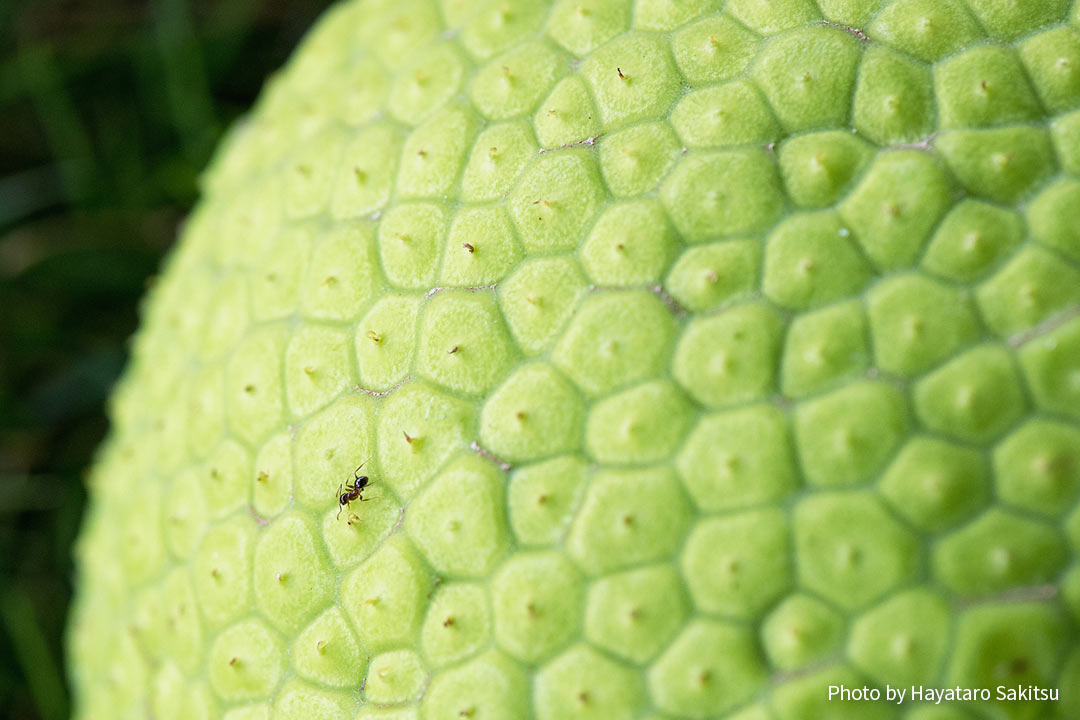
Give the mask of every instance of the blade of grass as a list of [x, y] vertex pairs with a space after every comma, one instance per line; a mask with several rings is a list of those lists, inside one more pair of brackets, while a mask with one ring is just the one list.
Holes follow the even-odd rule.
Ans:
[[12, 585], [0, 590], [0, 617], [12, 642], [15, 657], [21, 668], [37, 711], [44, 720], [63, 720], [68, 714], [67, 694], [56, 659], [49, 650], [48, 645], [26, 591], [18, 585]]
[[193, 28], [186, 0], [155, 0], [152, 4], [155, 38], [164, 73], [164, 79], [174, 125], [179, 134], [189, 162], [196, 167], [201, 167], [205, 162], [218, 133], [213, 100], [199, 43]]
[[38, 117], [54, 156], [59, 162], [58, 167], [65, 195], [71, 204], [78, 204], [87, 198], [90, 188], [89, 179], [95, 176], [92, 143], [79, 117], [74, 103], [64, 84], [51, 50], [46, 44], [21, 48], [18, 56], [21, 77], [27, 94], [32, 98]]

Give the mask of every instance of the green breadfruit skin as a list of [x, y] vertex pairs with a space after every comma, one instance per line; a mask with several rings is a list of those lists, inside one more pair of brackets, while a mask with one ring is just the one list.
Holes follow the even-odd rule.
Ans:
[[[496, 0], [351, 0], [330, 11], [228, 139], [205, 177], [205, 193], [146, 303], [129, 370], [112, 399], [113, 431], [89, 477], [91, 504], [77, 551], [79, 588], [69, 639], [78, 718], [390, 720], [880, 720], [1080, 718], [1080, 5], [1066, 0]], [[828, 685], [1059, 688], [1059, 703], [874, 704], [828, 701]], [[373, 483], [343, 511], [337, 495], [360, 463]]]

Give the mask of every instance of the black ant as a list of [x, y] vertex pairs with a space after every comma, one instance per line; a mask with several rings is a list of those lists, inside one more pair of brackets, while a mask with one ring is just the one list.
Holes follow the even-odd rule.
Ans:
[[[362, 491], [373, 483], [368, 477], [359, 475], [359, 471], [363, 466], [363, 464], [354, 471], [354, 478], [343, 485], [339, 485], [339, 510], [337, 516], [339, 520], [341, 511], [344, 507], [349, 505], [353, 501], [365, 501], [370, 498], [362, 498]], [[344, 486], [345, 491], [341, 492]]]

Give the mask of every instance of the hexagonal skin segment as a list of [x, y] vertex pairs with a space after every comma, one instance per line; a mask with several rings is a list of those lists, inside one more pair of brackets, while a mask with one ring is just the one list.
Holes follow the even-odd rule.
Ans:
[[583, 503], [566, 542], [568, 552], [588, 574], [594, 575], [666, 557], [676, 549], [690, 520], [691, 510], [678, 482], [670, 472], [663, 468], [644, 470], [602, 470], [594, 472]]
[[688, 615], [689, 607], [681, 580], [674, 569], [667, 563], [631, 570], [602, 578], [593, 582], [589, 586], [584, 629], [586, 638], [592, 643], [626, 660], [637, 663], [647, 662], [665, 647], [683, 625]]
[[875, 157], [872, 146], [851, 133], [835, 130], [797, 136], [784, 141], [779, 147], [779, 160], [781, 173], [789, 196], [796, 205], [809, 208], [829, 206], [839, 199], [852, 180], [860, 176], [864, 167]]
[[380, 481], [385, 482], [396, 495], [403, 500], [412, 496], [446, 460], [456, 453], [467, 448], [472, 438], [474, 423], [474, 409], [472, 405], [421, 383], [408, 383], [396, 390], [381, 403], [377, 423], [378, 455], [381, 468]]
[[784, 197], [777, 172], [771, 158], [763, 150], [733, 150], [729, 151], [687, 154], [668, 177], [661, 190], [661, 198], [676, 227], [688, 242], [694, 243], [722, 235], [734, 235], [763, 230], [778, 219], [784, 204]]
[[1001, 270], [977, 288], [975, 295], [979, 308], [989, 328], [999, 336], [1012, 335], [1037, 325], [1058, 313], [1080, 304], [1080, 273], [1058, 255], [1036, 246], [1029, 245], [1020, 250]]
[[487, 576], [505, 550], [507, 530], [505, 524], [503, 481], [498, 471], [491, 463], [476, 455], [466, 455], [442, 471], [409, 506], [405, 522], [406, 529], [428, 561], [440, 574], [454, 578]]
[[253, 582], [256, 603], [263, 615], [284, 632], [294, 632], [300, 629], [314, 613], [325, 606], [333, 588], [334, 578], [324, 553], [316, 542], [315, 535], [304, 515], [290, 514], [276, 519], [261, 534], [255, 547]]
[[633, 720], [646, 695], [640, 674], [607, 658], [586, 645], [578, 645], [546, 665], [534, 676], [533, 703], [537, 720], [590, 720], [598, 717], [607, 720]]
[[689, 248], [683, 251], [672, 267], [664, 283], [665, 290], [684, 308], [691, 312], [699, 313], [714, 309], [727, 302], [746, 297], [756, 290], [761, 262], [761, 244], [755, 240], [730, 240], [723, 242]]
[[401, 198], [438, 198], [452, 195], [456, 181], [465, 162], [465, 156], [474, 139], [478, 122], [471, 109], [450, 105], [438, 112], [411, 133], [404, 141], [395, 189], [397, 196]]
[[400, 535], [387, 541], [367, 560], [343, 580], [340, 590], [340, 603], [356, 630], [359, 642], [371, 651], [414, 643], [418, 636], [432, 583], [430, 571], [420, 558], [407, 539]]
[[929, 436], [916, 436], [907, 442], [885, 472], [879, 484], [880, 491], [895, 511], [918, 528], [929, 531], [936, 531], [952, 527], [970, 516], [987, 502], [990, 494], [989, 472], [985, 458], [977, 451]]
[[801, 501], [794, 509], [794, 530], [797, 572], [800, 585], [849, 610], [865, 606], [913, 578], [918, 571], [918, 544], [914, 535], [890, 515], [872, 494], [818, 494]]
[[669, 381], [653, 381], [624, 391], [595, 404], [590, 411], [585, 428], [585, 446], [590, 456], [603, 463], [647, 463], [661, 460], [671, 455], [681, 443], [693, 419], [694, 408], [679, 388]]
[[417, 320], [421, 304], [421, 297], [414, 295], [387, 295], [378, 301], [358, 324], [354, 344], [361, 385], [366, 389], [376, 391], [387, 391], [405, 379], [412, 367], [415, 353]]
[[423, 717], [432, 720], [458, 720], [463, 717], [474, 717], [480, 720], [503, 718], [507, 720], [528, 720], [531, 716], [528, 704], [528, 677], [518, 665], [500, 653], [492, 651], [476, 659], [435, 675], [425, 693], [422, 703]]
[[344, 688], [358, 686], [362, 681], [368, 654], [360, 647], [341, 610], [336, 607], [332, 607], [317, 618], [298, 635], [290, 650], [291, 661], [298, 674], [305, 679], [320, 684]]
[[440, 585], [428, 607], [420, 634], [420, 646], [428, 662], [436, 667], [458, 662], [473, 656], [489, 644], [492, 624], [492, 614], [485, 587], [479, 584], [451, 583]]
[[257, 443], [281, 424], [285, 403], [281, 377], [280, 360], [284, 353], [287, 336], [287, 327], [279, 324], [266, 327], [248, 335], [234, 351], [229, 359], [226, 372], [226, 397], [228, 416], [236, 434], [249, 443]]
[[908, 53], [926, 62], [934, 62], [954, 53], [981, 37], [983, 33], [962, 0], [897, 0], [888, 4], [877, 16], [869, 29], [871, 36], [881, 39], [891, 46]]
[[716, 712], [724, 712], [748, 700], [767, 681], [768, 673], [751, 634], [747, 629], [708, 620], [696, 620], [689, 624], [675, 641], [649, 670], [648, 676], [650, 693], [659, 707], [665, 711], [692, 718], [714, 717]]
[[790, 29], [803, 26], [821, 18], [821, 14], [815, 3], [810, 0], [793, 0], [780, 4], [759, 0], [732, 0], [724, 7], [730, 15], [752, 30], [760, 34], [771, 35]]
[[1051, 517], [1059, 517], [1074, 505], [1080, 488], [1080, 428], [1062, 423], [1039, 419], [1030, 421], [1006, 438], [995, 448], [993, 456], [997, 491], [1002, 500], [1018, 508], [1032, 511]]
[[755, 61], [752, 76], [765, 95], [784, 128], [789, 132], [843, 125], [847, 123], [861, 52], [859, 42], [855, 37], [836, 28], [817, 26], [801, 29], [770, 39]]
[[968, 4], [976, 17], [990, 32], [995, 37], [1002, 40], [1011, 41], [1043, 26], [1064, 21], [1071, 3], [1066, 0], [1051, 0], [1035, 5], [1015, 5], [998, 3], [991, 0], [968, 0]]
[[[969, 609], [959, 619], [954, 637], [953, 651], [945, 676], [947, 684], [965, 687], [994, 687], [1001, 685], [1008, 689], [1027, 686], [1054, 687], [1068, 635], [1065, 629], [1065, 621], [1058, 609], [1048, 604], [1021, 603], [1000, 605], [990, 604]], [[1030, 708], [1030, 716], [1035, 716], [1041, 703], [1025, 703], [1017, 707], [1015, 703], [993, 703], [1003, 710], [1012, 705], [1013, 712]]]
[[505, 319], [518, 345], [526, 354], [533, 355], [546, 349], [569, 318], [579, 299], [585, 294], [587, 285], [580, 269], [572, 256], [557, 256], [533, 259], [522, 264], [499, 288], [499, 302]]
[[543, 362], [521, 366], [488, 398], [483, 407], [480, 420], [480, 438], [485, 448], [493, 452], [502, 459], [511, 462], [532, 460], [575, 450], [580, 446], [584, 415], [582, 399], [576, 389], [561, 373]]
[[770, 613], [761, 625], [761, 641], [763, 650], [771, 665], [782, 670], [792, 670], [810, 665], [834, 653], [844, 640], [844, 619], [832, 608], [820, 600], [805, 594], [793, 594], [786, 598]]
[[421, 316], [416, 362], [418, 372], [453, 391], [475, 394], [486, 393], [504, 376], [517, 359], [518, 352], [510, 337], [493, 293], [461, 290], [448, 290], [437, 293], [428, 303]]
[[947, 655], [951, 610], [944, 598], [928, 589], [919, 588], [899, 594], [859, 617], [853, 625], [846, 652], [856, 667], [880, 684], [909, 685], [923, 685], [934, 682]]
[[869, 336], [866, 318], [860, 302], [852, 300], [809, 313], [796, 316], [789, 327], [781, 359], [780, 382], [782, 393], [790, 397], [802, 397], [826, 388], [842, 379], [855, 377], [866, 371], [871, 363]]
[[671, 113], [671, 124], [685, 146], [693, 148], [721, 147], [734, 145], [767, 144], [778, 139], [781, 132], [774, 118], [772, 111], [752, 83], [745, 80], [738, 80], [725, 84], [692, 91], [681, 98]]
[[1044, 106], [1054, 114], [1075, 108], [1080, 97], [1080, 76], [1076, 69], [1080, 64], [1080, 35], [1075, 28], [1058, 27], [1025, 40], [1019, 46], [1021, 59]]
[[1025, 235], [1024, 222], [1017, 213], [978, 200], [966, 199], [956, 204], [940, 224], [925, 253], [921, 265], [923, 269], [949, 280], [957, 282], [967, 282], [982, 276], [1020, 245]]
[[216, 694], [226, 701], [253, 700], [268, 696], [277, 685], [283, 671], [282, 664], [284, 650], [277, 636], [258, 620], [250, 619], [236, 624], [223, 631], [216, 639], [210, 649], [207, 661], [209, 680]]
[[791, 586], [794, 567], [790, 549], [790, 534], [787, 517], [783, 511], [769, 509], [752, 511], [699, 521], [689, 535], [681, 557], [681, 568], [695, 606], [701, 611], [724, 616], [750, 619], [758, 616]]
[[589, 56], [580, 70], [590, 86], [605, 127], [613, 128], [638, 120], [659, 118], [664, 115], [675, 98], [679, 84], [677, 80], [678, 73], [671, 58], [670, 49], [665, 39], [650, 34], [631, 32], [621, 36]]
[[1029, 343], [1020, 350], [1022, 368], [1037, 405], [1043, 409], [1080, 419], [1080, 319], [1073, 319], [1052, 332]]
[[346, 331], [333, 327], [307, 324], [299, 326], [294, 332], [285, 350], [285, 393], [291, 413], [297, 417], [303, 417], [325, 406], [354, 382], [349, 355], [349, 339]]
[[[293, 450], [298, 470], [294, 483], [294, 501], [311, 508], [337, 507], [344, 483], [353, 478], [357, 467], [368, 462], [374, 449], [371, 424], [375, 403], [372, 397], [362, 394], [352, 394], [343, 397], [323, 411], [309, 419], [295, 435]], [[367, 466], [367, 472], [372, 475], [377, 466]]]
[[940, 116], [941, 127], [948, 129], [982, 127], [1035, 120], [1041, 113], [1040, 106], [1029, 84], [1014, 50], [996, 45], [984, 45], [967, 50], [936, 65], [934, 69], [934, 84]]
[[675, 253], [675, 239], [661, 205], [654, 200], [633, 200], [610, 206], [600, 217], [579, 251], [580, 260], [590, 280], [597, 285], [624, 287], [658, 283]]
[[444, 237], [447, 219], [446, 210], [440, 205], [432, 203], [402, 203], [390, 208], [381, 219], [378, 229], [378, 241], [381, 263], [388, 281], [395, 287], [418, 290], [428, 290], [434, 283], [440, 250], [445, 244]]
[[632, 382], [658, 374], [666, 364], [676, 330], [671, 313], [661, 300], [648, 291], [613, 291], [594, 294], [585, 301], [574, 315], [551, 356], [553, 363], [565, 373], [588, 395], [602, 394]]
[[488, 126], [478, 136], [466, 165], [461, 181], [460, 196], [462, 200], [474, 202], [499, 199], [509, 190], [513, 182], [535, 157], [537, 146], [531, 127], [527, 122], [510, 122]]
[[409, 58], [397, 71], [387, 99], [387, 112], [399, 121], [411, 125], [426, 118], [433, 110], [441, 107], [461, 90], [462, 84], [471, 68], [471, 64], [454, 42], [440, 42], [427, 47]]
[[681, 29], [672, 36], [672, 50], [677, 65], [685, 78], [693, 85], [699, 85], [732, 79], [744, 70], [758, 50], [759, 40], [743, 26], [729, 17], [721, 15], [713, 15]]
[[936, 139], [935, 144], [949, 168], [969, 193], [1005, 204], [1015, 204], [1053, 173], [1056, 164], [1049, 137], [1043, 127], [1017, 126], [1016, 127], [973, 130], [957, 130], [944, 133]]
[[350, 218], [370, 215], [386, 205], [390, 197], [397, 171], [400, 152], [404, 139], [401, 132], [388, 124], [377, 123], [359, 131], [344, 149], [342, 168], [339, 172], [331, 203], [331, 216], [335, 218]]
[[597, 169], [591, 155], [580, 149], [575, 148], [544, 154], [529, 166], [508, 199], [509, 209], [526, 250], [530, 252], [574, 249], [579, 241], [579, 230], [594, 213], [604, 193]]
[[1048, 123], [1056, 155], [1063, 169], [1075, 175], [1080, 173], [1080, 130], [1080, 110], [1057, 116]]
[[669, 124], [665, 122], [637, 124], [609, 135], [605, 134], [599, 141], [599, 154], [602, 173], [610, 192], [618, 197], [625, 197], [646, 191], [655, 187], [681, 156], [680, 146]]
[[572, 455], [520, 468], [512, 474], [508, 492], [508, 504], [511, 527], [518, 541], [527, 545], [551, 544], [561, 539], [568, 529], [587, 482], [585, 461]]
[[779, 409], [765, 405], [703, 416], [690, 433], [676, 461], [676, 465], [687, 488], [696, 505], [703, 511], [715, 511], [778, 502], [796, 490], [800, 482], [794, 459], [790, 434], [785, 416]]
[[683, 332], [672, 361], [672, 371], [679, 384], [698, 402], [711, 408], [740, 403], [763, 397], [774, 389], [776, 359], [779, 349], [782, 321], [778, 313], [767, 305], [754, 303], [737, 307], [716, 316], [692, 319]]
[[922, 379], [915, 386], [913, 395], [916, 415], [927, 427], [960, 440], [970, 442], [987, 442], [1001, 435], [1023, 415], [1026, 405], [1013, 359], [1007, 351], [996, 345], [984, 345], [960, 355]]
[[441, 284], [468, 287], [484, 286], [497, 283], [519, 264], [522, 258], [522, 253], [505, 210], [499, 207], [465, 208], [457, 213], [451, 223], [443, 256], [443, 263], [439, 276]]
[[545, 42], [537, 41], [520, 45], [493, 59], [473, 75], [470, 94], [474, 107], [489, 120], [504, 120], [532, 112], [566, 69], [562, 54]]
[[1037, 585], [1054, 581], [1065, 567], [1068, 555], [1064, 539], [1059, 531], [1050, 525], [997, 509], [991, 509], [969, 525], [943, 538], [933, 547], [932, 562], [935, 578], [954, 592], [966, 596], [982, 596], [1005, 591], [1012, 588]]
[[586, 141], [597, 136], [600, 128], [598, 116], [584, 81], [580, 75], [571, 75], [560, 82], [543, 101], [533, 117], [533, 124], [542, 147], [550, 149]]
[[1075, 261], [1080, 261], [1080, 229], [1069, 219], [1074, 210], [1080, 203], [1080, 181], [1069, 178], [1064, 178], [1052, 184], [1041, 192], [1030, 204], [1027, 211], [1027, 220], [1033, 236], [1043, 244], [1059, 251]]
[[581, 632], [584, 588], [580, 574], [570, 561], [560, 552], [546, 551], [536, 553], [516, 555], [500, 568], [493, 578], [491, 589], [494, 614], [494, 639], [501, 649], [517, 659], [530, 664], [535, 664], [568, 646]]
[[914, 150], [900, 150], [879, 154], [856, 188], [839, 206], [840, 214], [852, 229], [856, 239], [875, 266], [883, 271], [912, 266], [917, 260], [923, 243], [938, 220], [948, 210], [953, 192], [949, 178], [932, 155]]
[[630, 24], [631, 2], [607, 2], [603, 0], [561, 0], [552, 7], [548, 20], [547, 33], [553, 40], [567, 50], [579, 56], [587, 55], [608, 40], [626, 31]]
[[355, 319], [369, 306], [378, 290], [382, 289], [384, 282], [378, 264], [374, 232], [369, 223], [357, 222], [337, 226], [323, 237], [314, 249], [299, 289], [301, 309], [304, 315], [313, 319], [345, 321]]
[[801, 404], [795, 411], [795, 435], [804, 474], [811, 484], [823, 486], [852, 485], [866, 482], [886, 463], [908, 432], [908, 412], [904, 396], [889, 384], [870, 381], [860, 381], [846, 386], [827, 395]]
[[251, 602], [252, 561], [255, 542], [255, 527], [252, 520], [239, 515], [210, 529], [204, 536], [194, 559], [192, 576], [194, 591], [204, 618], [212, 627], [240, 617]]
[[883, 371], [907, 377], [920, 373], [954, 354], [961, 348], [974, 342], [980, 336], [980, 328], [970, 298], [963, 292], [919, 274], [889, 277], [870, 291], [867, 302], [871, 333], [877, 366]]
[[800, 310], [818, 306], [858, 293], [870, 280], [870, 268], [850, 237], [851, 232], [834, 211], [824, 211], [789, 216], [769, 234], [765, 252], [762, 290], [769, 299], [787, 309]]
[[918, 141], [928, 136], [935, 128], [934, 105], [929, 70], [920, 64], [911, 60], [889, 48], [873, 44], [865, 53], [861, 64], [854, 98], [853, 125], [862, 134], [879, 145], [887, 145]]
[[421, 696], [428, 678], [427, 672], [420, 657], [413, 650], [403, 649], [384, 653], [372, 658], [364, 687], [365, 698], [370, 702], [382, 704], [391, 704], [409, 702]]

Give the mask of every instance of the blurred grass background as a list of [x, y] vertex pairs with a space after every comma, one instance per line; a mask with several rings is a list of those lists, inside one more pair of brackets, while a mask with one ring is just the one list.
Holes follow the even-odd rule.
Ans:
[[77, 533], [84, 502], [83, 474], [108, 426], [102, 408], [111, 386], [124, 366], [128, 340], [137, 325], [136, 304], [197, 195], [197, 179], [224, 129], [253, 102], [266, 76], [280, 65], [329, 0], [150, 0], [0, 0], [0, 718], [57, 720], [67, 717], [69, 702], [63, 666], [63, 636], [72, 588], [71, 545]]

